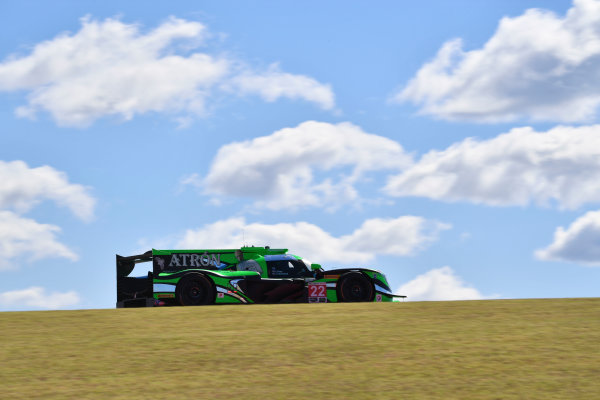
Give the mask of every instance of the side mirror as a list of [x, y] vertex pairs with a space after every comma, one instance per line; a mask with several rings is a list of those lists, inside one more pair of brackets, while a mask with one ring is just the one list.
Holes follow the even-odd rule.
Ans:
[[322, 268], [320, 264], [311, 264], [311, 270], [316, 271], [321, 270]]

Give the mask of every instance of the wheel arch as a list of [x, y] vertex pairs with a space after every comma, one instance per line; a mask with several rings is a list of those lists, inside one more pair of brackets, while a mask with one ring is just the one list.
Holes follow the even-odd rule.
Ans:
[[370, 286], [371, 290], [371, 294], [369, 299], [364, 302], [370, 302], [374, 301], [376, 293], [375, 284], [374, 280], [367, 274], [363, 270], [359, 269], [349, 269], [342, 273], [337, 281], [336, 288], [336, 295], [339, 302], [345, 302], [344, 298], [341, 292], [342, 288], [343, 281], [353, 276], [361, 276]]
[[209, 304], [215, 304], [216, 300], [217, 293], [216, 286], [214, 281], [209, 274], [202, 273], [201, 271], [189, 271], [180, 277], [176, 285], [175, 292], [177, 298], [180, 288], [180, 284], [186, 280], [186, 279], [190, 279], [196, 276], [198, 276], [206, 280], [209, 284], [212, 290], [212, 296], [210, 300]]

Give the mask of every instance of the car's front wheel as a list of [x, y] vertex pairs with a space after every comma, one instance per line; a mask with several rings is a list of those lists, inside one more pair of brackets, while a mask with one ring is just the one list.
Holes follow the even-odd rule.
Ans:
[[341, 302], [365, 302], [373, 300], [374, 290], [373, 284], [363, 275], [358, 272], [350, 272], [342, 276], [338, 284], [338, 297]]
[[176, 297], [180, 304], [184, 306], [206, 305], [214, 303], [215, 296], [213, 286], [203, 274], [193, 273], [185, 276], [178, 282], [176, 289]]

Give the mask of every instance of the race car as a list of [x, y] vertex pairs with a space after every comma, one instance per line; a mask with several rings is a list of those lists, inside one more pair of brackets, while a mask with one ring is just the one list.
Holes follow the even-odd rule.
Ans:
[[[300, 257], [287, 253], [287, 249], [275, 249], [251, 246], [238, 249], [172, 250], [152, 250], [143, 254], [125, 257], [116, 254], [117, 290], [117, 308], [177, 305], [185, 306], [219, 304], [355, 302], [387, 302], [406, 297], [393, 294], [385, 277], [381, 272], [366, 268], [350, 268], [327, 270]], [[129, 277], [137, 263], [152, 262], [152, 270], [145, 276]]]

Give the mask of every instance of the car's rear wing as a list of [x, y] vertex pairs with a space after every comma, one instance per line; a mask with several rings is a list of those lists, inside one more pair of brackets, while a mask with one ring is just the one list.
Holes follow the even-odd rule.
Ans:
[[129, 275], [133, 270], [135, 268], [135, 264], [139, 263], [144, 262], [152, 261], [152, 249], [140, 255], [126, 256], [127, 257], [116, 255], [117, 277], [125, 277]]
[[116, 254], [117, 305], [117, 308], [134, 307], [150, 307], [154, 305], [153, 292], [153, 273], [149, 271], [147, 277], [129, 277], [134, 268], [137, 263], [147, 262], [152, 261], [152, 251], [148, 251], [142, 254], [124, 257]]

